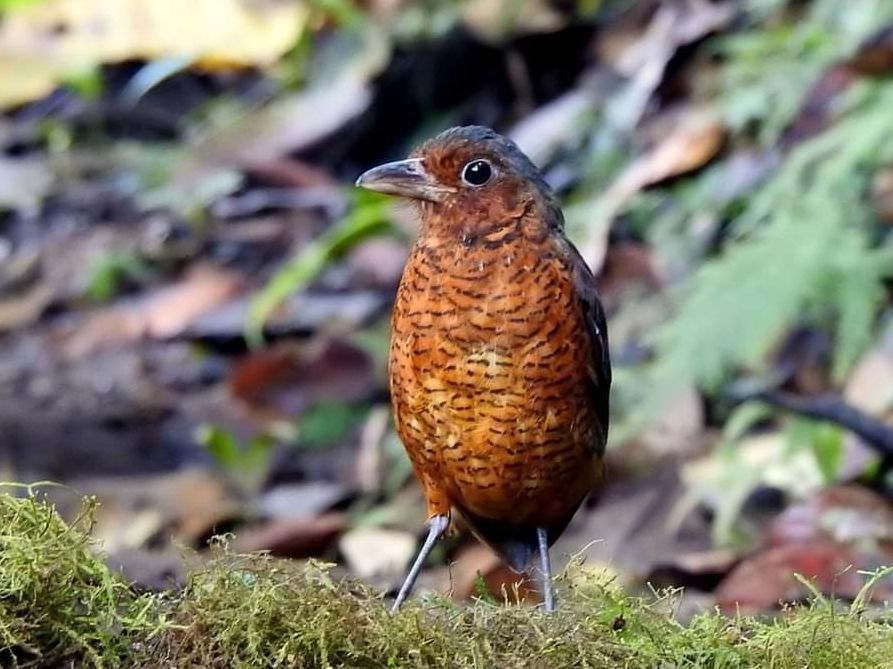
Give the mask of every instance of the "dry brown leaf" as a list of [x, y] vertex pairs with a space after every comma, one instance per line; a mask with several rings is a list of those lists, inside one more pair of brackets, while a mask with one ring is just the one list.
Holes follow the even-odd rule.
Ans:
[[702, 167], [719, 152], [724, 136], [724, 130], [719, 119], [711, 110], [697, 109], [686, 113], [672, 132], [655, 145], [652, 149], [637, 159], [626, 168], [603, 195], [601, 199], [610, 211], [618, 212], [635, 193], [648, 186]]
[[37, 321], [54, 298], [55, 292], [47, 283], [41, 282], [32, 287], [24, 293], [0, 299], [0, 332], [17, 329]]
[[265, 419], [289, 418], [313, 405], [336, 398], [342, 402], [356, 401], [367, 396], [376, 385], [371, 359], [364, 351], [344, 341], [321, 338], [304, 346], [284, 344], [272, 346], [245, 357], [234, 366], [228, 380], [229, 391], [242, 405]]
[[631, 241], [618, 241], [608, 247], [599, 279], [599, 293], [606, 308], [610, 313], [612, 306], [622, 305], [625, 289], [639, 285], [650, 291], [658, 291], [662, 285], [662, 279], [657, 272], [651, 247], [643, 243]]
[[[867, 571], [889, 562], [893, 538], [893, 510], [888, 501], [876, 493], [853, 485], [832, 487], [821, 491], [804, 502], [792, 505], [773, 521], [766, 538], [763, 550], [743, 561], [726, 577], [716, 590], [717, 601], [723, 609], [750, 611], [768, 609], [779, 602], [799, 599], [808, 594], [804, 586], [793, 578], [794, 573], [814, 580], [817, 587], [824, 592], [833, 592], [836, 596], [853, 597], [862, 587]], [[880, 584], [872, 595], [882, 599], [890, 596], [890, 584]]]
[[893, 406], [893, 343], [888, 338], [884, 338], [871, 350], [863, 356], [852, 373], [844, 390], [844, 398], [847, 403], [872, 415], [881, 415]]
[[6, 13], [0, 26], [0, 107], [18, 104], [46, 95], [61, 81], [98, 64], [133, 59], [150, 60], [175, 57], [207, 67], [265, 65], [275, 61], [294, 45], [305, 26], [309, 10], [306, 3], [289, 0], [191, 0], [187, 4], [177, 0], [48, 0]]
[[778, 606], [780, 602], [800, 601], [810, 593], [793, 575], [798, 574], [814, 582], [821, 591], [845, 597], [854, 597], [862, 587], [863, 580], [853, 565], [858, 564], [857, 556], [847, 547], [827, 540], [816, 540], [805, 544], [789, 545], [771, 548], [740, 563], [716, 589], [717, 605], [725, 612], [755, 613]]
[[274, 520], [259, 526], [240, 530], [234, 543], [234, 549], [240, 552], [269, 551], [274, 555], [281, 557], [300, 558], [307, 558], [321, 555], [331, 546], [347, 525], [347, 520], [343, 513], [327, 513], [315, 518], [295, 518]]
[[710, 109], [692, 109], [681, 116], [678, 125], [649, 151], [632, 162], [614, 181], [596, 202], [593, 214], [588, 225], [591, 229], [604, 231], [601, 235], [593, 235], [581, 250], [590, 267], [597, 268], [601, 267], [606, 250], [605, 238], [610, 229], [610, 222], [620, 214], [633, 196], [644, 188], [664, 180], [690, 172], [703, 166], [717, 154], [724, 140], [724, 129], [717, 115]]
[[211, 532], [216, 524], [238, 513], [239, 504], [232, 496], [220, 478], [208, 472], [191, 468], [170, 474], [81, 480], [74, 485], [78, 493], [95, 495], [101, 503], [96, 514], [95, 537], [102, 542], [105, 550], [112, 551], [124, 548], [140, 548], [160, 532], [174, 536], [190, 545], [194, 544]]
[[831, 540], [846, 544], [865, 552], [884, 552], [884, 562], [888, 560], [893, 544], [893, 508], [888, 500], [871, 490], [854, 485], [840, 485], [823, 490], [808, 500], [790, 506], [774, 520], [765, 540], [767, 545], [780, 545], [809, 542], [818, 539]]
[[144, 338], [166, 339], [176, 336], [199, 318], [238, 294], [243, 286], [242, 278], [237, 274], [208, 266], [199, 266], [192, 271], [180, 282], [160, 289], [155, 293], [122, 306], [118, 305], [96, 312], [86, 324], [71, 335], [66, 343], [65, 349], [71, 355], [82, 355], [104, 345], [118, 345]]
[[290, 153], [306, 148], [323, 139], [366, 110], [372, 99], [372, 91], [367, 79], [375, 67], [367, 64], [367, 71], [357, 73], [348, 71], [336, 81], [332, 81], [278, 98], [264, 107], [239, 116], [231, 122], [197, 138], [192, 145], [184, 150], [173, 166], [168, 181], [171, 192], [180, 197], [193, 192], [218, 174], [225, 174], [231, 170], [255, 170]]
[[883, 27], [863, 42], [856, 53], [846, 63], [851, 69], [860, 74], [872, 76], [888, 76], [893, 70], [893, 23]]
[[515, 573], [503, 563], [501, 559], [487, 547], [479, 543], [473, 543], [463, 547], [450, 567], [450, 574], [453, 585], [453, 597], [457, 600], [467, 600], [482, 595], [476, 589], [479, 575], [483, 580], [487, 594], [501, 602], [506, 596], [510, 602], [515, 603], [519, 601], [535, 604], [542, 601], [537, 585], [528, 575]]
[[378, 405], [371, 409], [365, 421], [360, 435], [357, 456], [355, 460], [356, 481], [361, 491], [367, 494], [375, 494], [381, 492], [384, 475], [384, 442], [388, 434], [390, 419], [390, 409], [384, 405]]

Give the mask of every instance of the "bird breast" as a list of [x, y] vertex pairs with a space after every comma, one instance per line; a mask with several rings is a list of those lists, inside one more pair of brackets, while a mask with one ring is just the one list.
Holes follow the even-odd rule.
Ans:
[[404, 272], [394, 307], [390, 362], [391, 391], [398, 431], [416, 468], [441, 483], [453, 503], [487, 518], [506, 513], [525, 515], [542, 522], [567, 512], [567, 502], [549, 502], [543, 492], [561, 490], [557, 498], [568, 500], [567, 486], [580, 488], [575, 504], [593, 482], [593, 446], [595, 435], [595, 417], [587, 379], [588, 342], [571, 274], [547, 237], [537, 244], [522, 238], [489, 249], [487, 245], [427, 245], [423, 239], [416, 244]]

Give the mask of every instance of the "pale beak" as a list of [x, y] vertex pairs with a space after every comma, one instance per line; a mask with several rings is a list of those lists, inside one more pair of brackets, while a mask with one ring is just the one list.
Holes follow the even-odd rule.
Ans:
[[440, 202], [449, 194], [455, 192], [454, 188], [438, 184], [424, 168], [421, 159], [415, 158], [386, 163], [371, 169], [362, 174], [357, 180], [355, 186], [383, 193], [405, 197]]

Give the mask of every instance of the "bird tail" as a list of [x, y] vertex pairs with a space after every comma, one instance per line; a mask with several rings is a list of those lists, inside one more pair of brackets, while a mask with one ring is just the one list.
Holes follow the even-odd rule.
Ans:
[[[518, 524], [486, 518], [458, 509], [471, 530], [480, 540], [492, 548], [515, 573], [526, 573], [539, 550], [536, 526], [529, 524]], [[546, 528], [550, 547], [570, 521], [573, 514], [569, 514], [567, 518]]]

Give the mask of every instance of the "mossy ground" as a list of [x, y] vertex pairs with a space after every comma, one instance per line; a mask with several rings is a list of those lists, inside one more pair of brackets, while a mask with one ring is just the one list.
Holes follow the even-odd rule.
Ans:
[[634, 599], [595, 577], [577, 576], [563, 580], [559, 613], [549, 616], [529, 607], [480, 602], [462, 607], [442, 598], [414, 599], [398, 616], [390, 616], [379, 594], [353, 582], [332, 579], [324, 566], [291, 564], [261, 556], [235, 556], [220, 546], [209, 565], [191, 574], [187, 588], [167, 595], [139, 593], [105, 567], [92, 551], [88, 532], [92, 502], [88, 501], [81, 519], [69, 526], [44, 500], [29, 493], [22, 496], [0, 495], [0, 665], [10, 666], [267, 667], [539, 667], [644, 668], [707, 667], [832, 668], [893, 667], [893, 629], [876, 615], [863, 615], [864, 597], [849, 606], [818, 598], [810, 605], [795, 608], [771, 621], [703, 614], [684, 626], [665, 613], [667, 601]]

